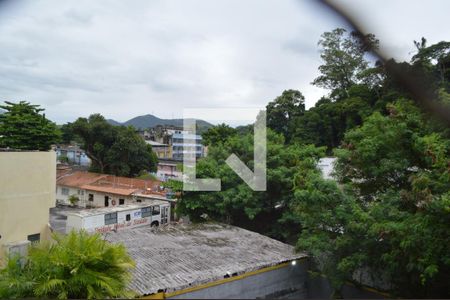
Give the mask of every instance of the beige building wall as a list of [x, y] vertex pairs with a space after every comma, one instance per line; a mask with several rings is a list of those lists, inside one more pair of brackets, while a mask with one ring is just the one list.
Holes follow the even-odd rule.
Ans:
[[56, 154], [53, 150], [48, 152], [0, 152], [0, 264], [5, 254], [6, 245], [27, 240], [28, 236], [39, 233], [41, 240], [49, 238], [49, 209], [55, 206], [56, 172]]

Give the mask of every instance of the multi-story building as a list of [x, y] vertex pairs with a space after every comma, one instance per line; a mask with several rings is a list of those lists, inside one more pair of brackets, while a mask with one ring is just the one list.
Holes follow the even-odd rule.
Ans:
[[146, 143], [151, 145], [153, 150], [158, 158], [159, 159], [171, 159], [172, 157], [172, 148], [170, 145], [161, 143], [154, 141], [150, 140], [146, 140]]
[[17, 252], [24, 255], [29, 243], [50, 238], [49, 217], [49, 209], [55, 206], [56, 159], [55, 151], [43, 152], [22, 152], [2, 151], [0, 154], [0, 263], [10, 252]]
[[200, 158], [204, 156], [204, 148], [202, 144], [202, 139], [201, 135], [196, 135], [192, 134], [182, 131], [176, 131], [171, 135], [172, 157], [175, 160], [182, 160], [186, 156], [190, 158]]
[[156, 126], [156, 127], [148, 130], [142, 131], [141, 136], [145, 139], [147, 143], [151, 145], [153, 150], [160, 159], [169, 160], [175, 160], [179, 161], [183, 160], [183, 157], [188, 156], [191, 158], [199, 158], [205, 156], [205, 148], [202, 144], [202, 139], [201, 135], [196, 135], [187, 130], [172, 126]]
[[156, 174], [159, 179], [163, 181], [166, 181], [170, 179], [175, 180], [182, 180], [183, 176], [179, 165], [182, 163], [173, 160], [169, 160], [159, 159], [157, 169], [157, 174]]

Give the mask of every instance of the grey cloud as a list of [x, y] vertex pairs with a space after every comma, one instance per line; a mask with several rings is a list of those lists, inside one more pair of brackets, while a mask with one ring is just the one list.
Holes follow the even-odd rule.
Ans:
[[[63, 1], [37, 0], [18, 2], [0, 8], [0, 99], [19, 100], [24, 99], [41, 105], [47, 109], [47, 116], [60, 123], [96, 112], [121, 121], [142, 113], [153, 113], [161, 117], [180, 117], [184, 107], [258, 106], [262, 108], [285, 89], [292, 88], [301, 90], [305, 95], [308, 106], [313, 105], [326, 91], [311, 86], [310, 82], [317, 76], [317, 68], [320, 63], [317, 42], [323, 32], [343, 25], [310, 1], [239, 0], [213, 1], [202, 0], [126, 1]], [[391, 32], [392, 23], [384, 16], [391, 5], [392, 10], [407, 7], [409, 15], [399, 15], [397, 22], [419, 15], [423, 17], [423, 9], [409, 5], [400, 6], [387, 1], [382, 9], [378, 9], [378, 1], [371, 0], [364, 3], [368, 7], [354, 8], [367, 15], [369, 24], [377, 24], [382, 42], [398, 56], [408, 56], [404, 52], [410, 40], [419, 38], [415, 24], [401, 27], [404, 32]], [[431, 42], [439, 37], [432, 25], [420, 24], [423, 35], [430, 35]], [[426, 15], [432, 22], [435, 8], [431, 7]], [[449, 28], [449, 18], [443, 21], [439, 28]], [[449, 6], [442, 1], [434, 5]]]

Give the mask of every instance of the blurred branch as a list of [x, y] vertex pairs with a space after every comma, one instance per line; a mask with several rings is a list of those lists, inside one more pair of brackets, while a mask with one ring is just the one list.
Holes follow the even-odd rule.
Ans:
[[350, 14], [340, 2], [327, 0], [319, 0], [317, 1], [333, 12], [345, 21], [349, 27], [353, 29], [370, 52], [386, 66], [386, 71], [406, 90], [411, 94], [413, 99], [420, 107], [445, 123], [450, 127], [450, 107], [438, 102], [434, 95], [420, 86], [422, 86], [420, 77], [413, 77], [403, 72], [394, 64], [385, 64], [390, 58], [386, 53], [379, 49], [374, 49], [371, 44], [365, 39], [367, 32], [363, 29], [364, 27], [359, 23], [355, 17]]

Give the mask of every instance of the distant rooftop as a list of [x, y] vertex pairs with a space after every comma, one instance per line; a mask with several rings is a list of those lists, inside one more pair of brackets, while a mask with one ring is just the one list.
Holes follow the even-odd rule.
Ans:
[[150, 144], [152, 146], [169, 146], [166, 144], [160, 143], [155, 141], [149, 140], [144, 141], [148, 144]]
[[59, 174], [57, 177], [57, 185], [72, 187], [88, 190], [119, 195], [128, 196], [134, 193], [140, 193], [140, 194], [165, 196], [165, 192], [161, 192], [159, 189], [161, 182], [157, 180], [147, 179], [142, 179], [123, 177], [111, 175], [80, 171], [70, 172], [63, 170], [58, 170]]
[[105, 238], [109, 241], [115, 243], [123, 243], [136, 263], [130, 288], [142, 295], [148, 295], [161, 291], [170, 292], [215, 281], [231, 275], [238, 275], [306, 257], [305, 253], [295, 253], [294, 247], [254, 232], [232, 226], [221, 224], [212, 223], [194, 225], [172, 224], [154, 229], [148, 227], [134, 228], [129, 230], [106, 234]]

